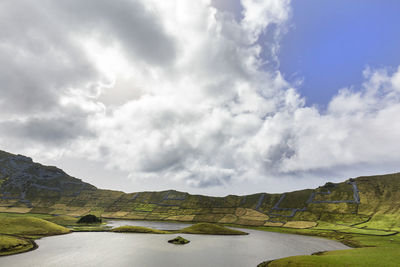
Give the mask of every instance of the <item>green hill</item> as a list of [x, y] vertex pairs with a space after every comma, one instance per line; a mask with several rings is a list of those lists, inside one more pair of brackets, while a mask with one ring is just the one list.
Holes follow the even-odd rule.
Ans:
[[45, 236], [61, 234], [69, 233], [71, 231], [64, 227], [48, 221], [43, 219], [32, 217], [6, 217], [0, 216], [0, 234], [8, 234], [22, 236]]
[[332, 223], [365, 229], [374, 228], [393, 230], [400, 229], [400, 173], [357, 178], [338, 183], [328, 183], [318, 188], [278, 194], [261, 193], [243, 196], [210, 197], [171, 190], [159, 192], [143, 192], [127, 193], [109, 190], [103, 190], [68, 175], [60, 169], [35, 163], [27, 157], [0, 151], [0, 212], [36, 213], [59, 214], [73, 216], [81, 216], [89, 213], [99, 216], [113, 218], [155, 220], [221, 223], [254, 226], [278, 226], [290, 228], [299, 228], [322, 227], [327, 224]]
[[214, 224], [208, 223], [198, 223], [191, 226], [179, 230], [179, 233], [196, 234], [203, 234], [222, 235], [246, 235], [247, 233], [222, 226]]

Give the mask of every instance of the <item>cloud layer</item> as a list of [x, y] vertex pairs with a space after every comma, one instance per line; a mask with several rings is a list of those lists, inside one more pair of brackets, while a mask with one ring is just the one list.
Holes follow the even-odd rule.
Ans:
[[[267, 64], [266, 60], [277, 60], [280, 36], [285, 33], [291, 12], [290, 1], [275, 0], [271, 1], [242, 0], [242, 18], [213, 7], [211, 1], [159, 1], [153, 0], [83, 1], [42, 1], [40, 6], [32, 0], [15, 1], [7, 0], [0, 3], [0, 59], [4, 63], [0, 67], [1, 94], [0, 99], [0, 148], [30, 154], [45, 160], [54, 157], [84, 158], [89, 161], [107, 162], [106, 167], [124, 171], [135, 181], [146, 184], [149, 189], [156, 181], [190, 190], [213, 187], [229, 192], [231, 186], [242, 187], [244, 191], [279, 191], [297, 187], [281, 181], [298, 181], [297, 185], [307, 185], [306, 178], [352, 174], [351, 169], [374, 171], [392, 171], [399, 160], [400, 121], [395, 117], [400, 111], [400, 70], [364, 70], [365, 82], [362, 88], [344, 88], [333, 98], [325, 111], [306, 105], [299, 92], [284, 80], [278, 69]], [[270, 36], [268, 45], [260, 44], [259, 39], [268, 32]]]

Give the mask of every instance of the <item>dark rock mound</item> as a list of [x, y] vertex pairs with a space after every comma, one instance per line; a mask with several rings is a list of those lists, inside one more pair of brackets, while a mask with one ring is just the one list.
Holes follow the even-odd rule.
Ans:
[[191, 241], [184, 239], [186, 238], [183, 238], [180, 236], [177, 237], [168, 241], [170, 243], [180, 245], [188, 244]]
[[102, 222], [102, 219], [94, 215], [89, 214], [87, 215], [86, 215], [80, 218], [77, 223], [87, 224], [100, 223]]

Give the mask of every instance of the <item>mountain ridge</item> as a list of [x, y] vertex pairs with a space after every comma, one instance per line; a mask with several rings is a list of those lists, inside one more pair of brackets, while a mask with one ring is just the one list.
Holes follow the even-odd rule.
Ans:
[[56, 167], [43, 165], [33, 162], [31, 158], [0, 151], [0, 211], [5, 212], [64, 214], [74, 216], [80, 216], [90, 213], [105, 217], [128, 219], [161, 220], [196, 222], [209, 222], [256, 226], [304, 226], [311, 227], [320, 221], [337, 221], [349, 224], [376, 223], [385, 222], [388, 229], [400, 227], [397, 219], [400, 218], [400, 173], [372, 176], [363, 176], [356, 178], [351, 178], [341, 183], [328, 183], [317, 188], [300, 190], [278, 194], [260, 193], [240, 196], [230, 195], [223, 197], [215, 197], [191, 194], [174, 190], [125, 193], [120, 191], [100, 189], [75, 177], [71, 177], [62, 170]]

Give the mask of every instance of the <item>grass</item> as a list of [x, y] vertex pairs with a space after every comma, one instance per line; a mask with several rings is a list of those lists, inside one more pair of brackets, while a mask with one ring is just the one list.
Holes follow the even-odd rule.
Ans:
[[298, 228], [303, 229], [315, 227], [317, 224], [316, 222], [306, 221], [290, 221], [286, 223], [285, 222], [284, 227], [293, 228]]
[[357, 225], [357, 227], [365, 227], [379, 229], [385, 229], [396, 230], [400, 231], [400, 214], [376, 214], [367, 222]]
[[364, 247], [347, 250], [332, 251], [319, 253], [317, 255], [299, 256], [290, 257], [272, 261], [266, 266], [400, 266], [400, 258], [398, 254], [400, 250], [400, 239], [399, 235], [382, 237], [376, 236], [360, 236], [355, 234], [351, 237], [357, 241], [360, 245]]
[[294, 229], [278, 227], [245, 227], [247, 228], [284, 233], [308, 235], [334, 239], [354, 248], [355, 249], [332, 251], [317, 253], [315, 255], [297, 256], [280, 259], [258, 265], [261, 266], [400, 266], [400, 257], [397, 256], [400, 249], [400, 237], [397, 233], [393, 231], [374, 229], [361, 229], [354, 227], [324, 222], [319, 222], [319, 226], [311, 229]]
[[23, 252], [28, 251], [34, 248], [35, 244], [31, 241], [28, 239], [26, 239], [14, 236], [4, 235], [0, 234], [0, 256], [2, 256], [14, 254]]
[[78, 218], [72, 216], [64, 215], [59, 215], [55, 216], [50, 215], [42, 218], [53, 223], [64, 226], [73, 226], [78, 225]]
[[120, 227], [114, 228], [111, 230], [112, 232], [131, 233], [142, 233], [159, 234], [168, 234], [172, 233], [168, 231], [159, 230], [146, 227], [138, 226], [122, 226]]
[[340, 233], [364, 234], [369, 235], [380, 235], [384, 236], [397, 233], [394, 231], [381, 229], [369, 228], [364, 228], [339, 224], [330, 223], [328, 222], [324, 222], [320, 221], [317, 226], [313, 228], [316, 229], [320, 229], [324, 230], [325, 229], [329, 230], [333, 230]]
[[203, 234], [222, 235], [246, 235], [247, 233], [237, 230], [232, 229], [219, 225], [208, 223], [199, 223], [179, 230], [179, 233], [196, 234]]
[[15, 235], [22, 236], [45, 236], [61, 234], [69, 233], [71, 231], [64, 227], [42, 219], [33, 217], [0, 217], [0, 233], [5, 234]]
[[[96, 224], [86, 224], [78, 223], [78, 218], [76, 217], [65, 215], [40, 214], [30, 213], [22, 213], [24, 214], [16, 213], [0, 213], [0, 222], [4, 218], [21, 218], [32, 217], [42, 219], [53, 223], [58, 225], [63, 226], [78, 232], [93, 232], [106, 231], [110, 229], [106, 225], [106, 223]], [[34, 236], [33, 234], [29, 236]]]
[[41, 214], [39, 213], [18, 213], [4, 212], [0, 212], [0, 221], [2, 217], [3, 218], [15, 218], [30, 217], [39, 218], [59, 225], [66, 226], [70, 226], [79, 225], [78, 223], [77, 225], [78, 218], [72, 216], [64, 215]]
[[102, 225], [96, 224], [98, 225], [90, 225], [76, 226], [72, 226], [71, 229], [75, 232], [103, 232], [108, 231], [112, 228], [109, 226], [107, 226], [103, 224]]

